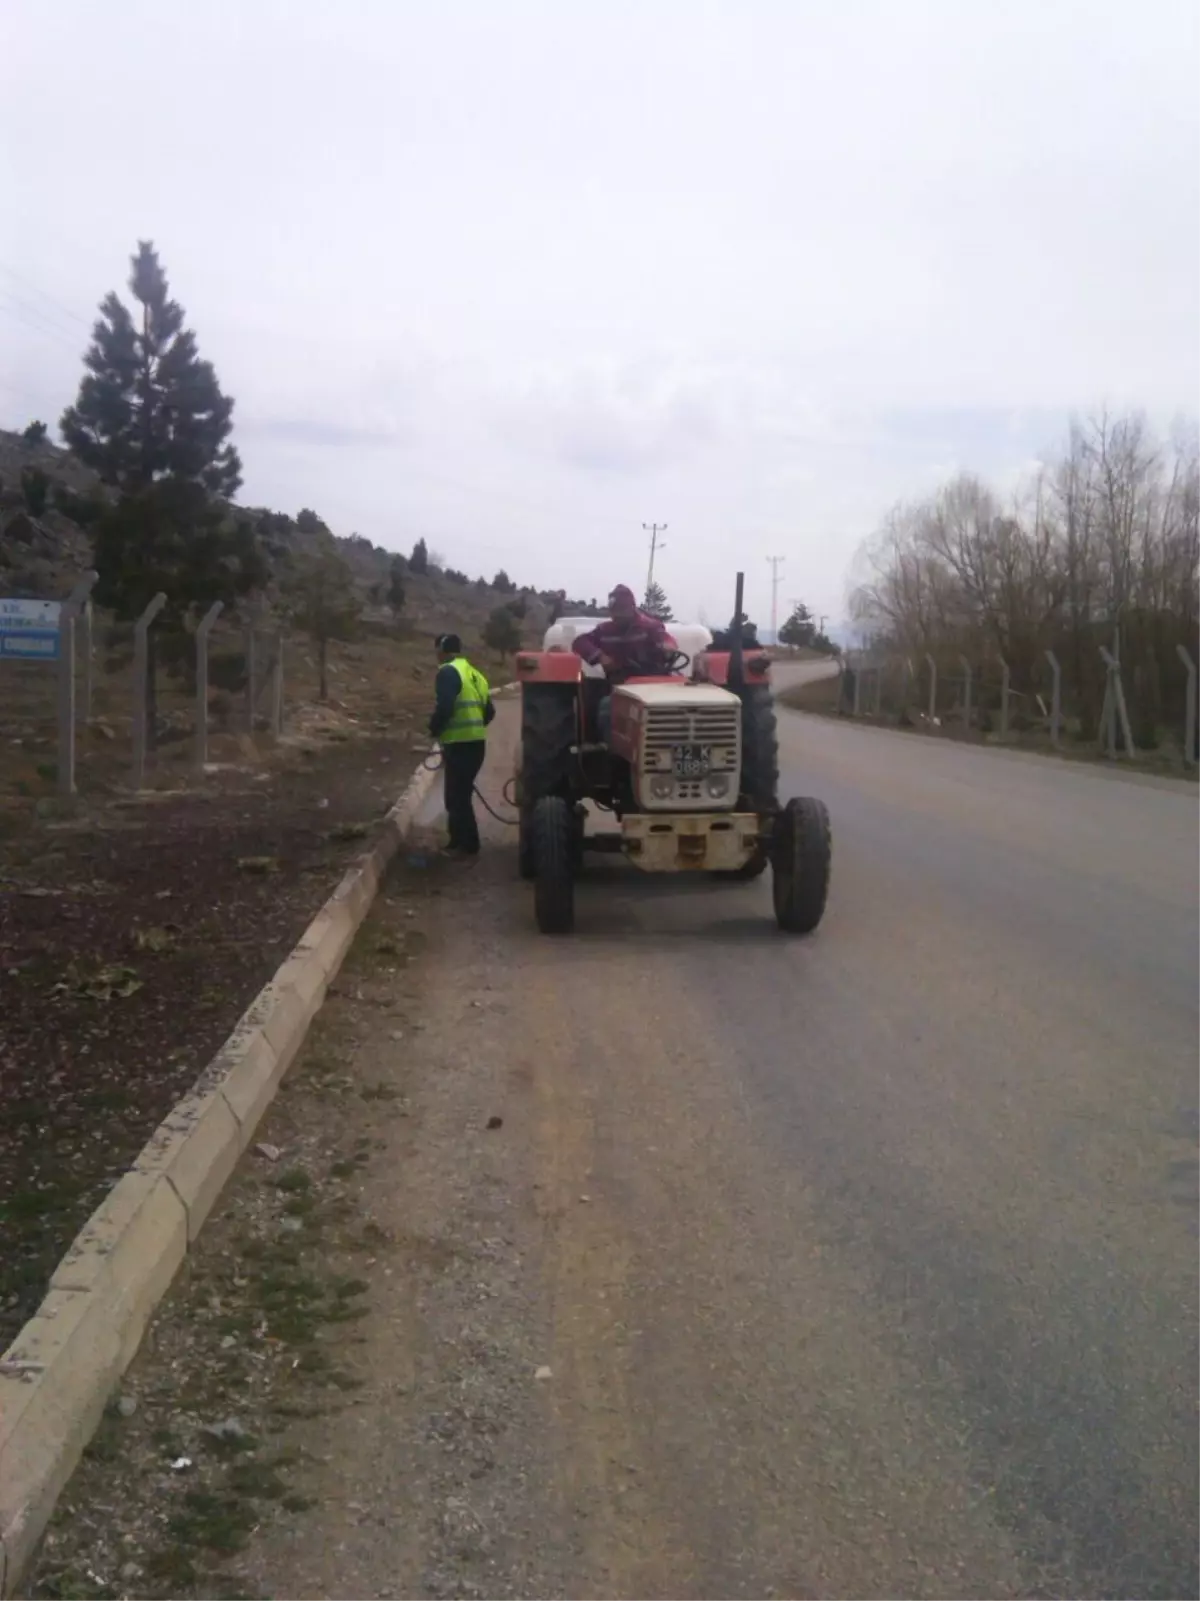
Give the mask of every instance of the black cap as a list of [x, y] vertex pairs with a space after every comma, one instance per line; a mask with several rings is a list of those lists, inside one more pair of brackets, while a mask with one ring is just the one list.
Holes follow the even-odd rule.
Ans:
[[443, 633], [437, 637], [435, 644], [439, 654], [446, 654], [459, 655], [462, 651], [461, 637], [454, 633]]

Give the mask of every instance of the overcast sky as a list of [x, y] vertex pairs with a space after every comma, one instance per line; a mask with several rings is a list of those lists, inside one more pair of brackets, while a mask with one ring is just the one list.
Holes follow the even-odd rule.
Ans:
[[734, 566], [746, 567], [752, 615], [769, 620], [769, 554], [786, 556], [781, 596], [839, 616], [850, 558], [890, 504], [965, 466], [1007, 483], [1062, 432], [1071, 408], [1141, 405], [1158, 421], [1196, 411], [1200, 371], [1200, 9], [1194, 0], [329, 0], [147, 0], [7, 0], [0, 32], [0, 424], [57, 418], [74, 393], [95, 304], [125, 280], [136, 239], [153, 238], [201, 345], [236, 404], [247, 503], [318, 510], [334, 528], [405, 550], [421, 534], [454, 565], [590, 595], [646, 579], [645, 521], [669, 523], [658, 572], [678, 614], [729, 615]]

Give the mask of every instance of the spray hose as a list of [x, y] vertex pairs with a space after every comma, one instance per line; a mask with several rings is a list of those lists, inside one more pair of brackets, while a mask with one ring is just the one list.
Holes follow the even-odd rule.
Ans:
[[[506, 826], [519, 827], [519, 817], [506, 817], [497, 812], [491, 805], [476, 785], [473, 785], [474, 794], [489, 814], [498, 822]], [[441, 747], [435, 746], [425, 752], [422, 758], [421, 767], [432, 772], [437, 772], [445, 765]], [[505, 803], [516, 809], [517, 805], [514, 790], [516, 781], [515, 777], [510, 777], [503, 786], [502, 795]]]

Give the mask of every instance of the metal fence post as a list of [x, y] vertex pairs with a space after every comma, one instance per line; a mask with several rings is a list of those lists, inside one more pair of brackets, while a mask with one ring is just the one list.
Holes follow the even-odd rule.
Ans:
[[1099, 652], [1104, 663], [1104, 700], [1101, 705], [1101, 717], [1099, 717], [1099, 743], [1109, 754], [1110, 763], [1117, 761], [1117, 709], [1112, 702], [1112, 653], [1101, 645]]
[[1118, 757], [1117, 740], [1118, 721], [1126, 754], [1131, 759], [1134, 754], [1134, 747], [1122, 683], [1118, 658], [1104, 646], [1099, 646], [1099, 651], [1106, 668], [1106, 686], [1101, 718], [1108, 755], [1114, 760]]
[[1131, 760], [1135, 757], [1136, 752], [1124, 689], [1120, 659], [1116, 656], [1114, 676], [1114, 695], [1127, 755]]
[[1051, 730], [1052, 744], [1057, 748], [1061, 748], [1064, 724], [1062, 701], [1062, 671], [1060, 663], [1054, 651], [1046, 651], [1052, 670], [1051, 721]]
[[936, 717], [937, 679], [937, 664], [932, 654], [927, 654], [925, 658], [930, 670], [929, 706], [928, 713], [929, 720], [933, 722]]
[[1000, 661], [1002, 682], [1001, 687], [1000, 734], [1002, 741], [1008, 739], [1009, 727], [1010, 669], [1006, 660], [1001, 656]]
[[195, 754], [195, 767], [202, 772], [207, 762], [208, 701], [208, 682], [209, 678], [208, 657], [209, 634], [223, 608], [223, 602], [219, 600], [213, 603], [197, 626], [195, 635], [196, 661]]
[[971, 725], [973, 676], [971, 664], [966, 655], [960, 655], [959, 659], [964, 671], [964, 727], [969, 731]]
[[82, 715], [85, 724], [90, 724], [93, 714], [94, 658], [94, 607], [89, 595], [84, 601], [79, 612], [79, 630], [82, 635], [83, 690], [82, 697], [83, 708]]
[[272, 672], [271, 725], [272, 734], [277, 739], [281, 737], [283, 725], [284, 692], [283, 669], [284, 637], [281, 629], [276, 636], [274, 658]]
[[138, 791], [144, 786], [147, 744], [148, 633], [151, 625], [166, 604], [167, 596], [160, 591], [149, 603], [135, 624], [134, 635], [133, 732], [133, 789]]
[[75, 793], [76, 739], [75, 695], [75, 623], [69, 601], [62, 604], [59, 615], [58, 708], [57, 788], [60, 796], [69, 797]]
[[59, 616], [57, 787], [60, 796], [71, 797], [76, 791], [76, 692], [75, 679], [77, 618], [87, 603], [90, 592], [97, 581], [97, 573], [91, 570], [79, 580], [61, 606]]
[[1177, 644], [1176, 648], [1178, 656], [1185, 668], [1187, 675], [1185, 710], [1185, 725], [1183, 747], [1183, 760], [1188, 765], [1197, 765], [1197, 667], [1185, 645]]
[[248, 733], [252, 739], [255, 732], [255, 718], [258, 689], [257, 676], [257, 638], [254, 618], [252, 618], [245, 632], [246, 695], [247, 699], [246, 716]]

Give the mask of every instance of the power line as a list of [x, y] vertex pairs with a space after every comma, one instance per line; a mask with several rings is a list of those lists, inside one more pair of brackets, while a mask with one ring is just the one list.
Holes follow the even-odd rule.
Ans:
[[647, 582], [647, 595], [653, 583], [654, 566], [657, 549], [665, 548], [665, 541], [660, 541], [659, 535], [667, 529], [667, 524], [660, 525], [656, 523], [647, 524], [642, 523], [643, 530], [650, 533], [651, 537], [649, 564]]
[[37, 284], [10, 266], [5, 263], [0, 263], [0, 270], [27, 293], [32, 293], [51, 307], [59, 318], [64, 318], [90, 332], [93, 324], [72, 310], [63, 302], [43, 289]]
[[18, 299], [7, 291], [0, 290], [0, 310], [6, 313], [27, 331], [39, 334], [78, 355], [79, 351], [76, 343], [61, 327], [57, 326], [41, 313], [40, 309]]
[[782, 580], [779, 569], [787, 559], [783, 556], [768, 556], [766, 559], [772, 570], [771, 632], [773, 642], [777, 642], [778, 634], [778, 593]]

